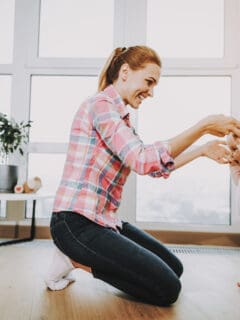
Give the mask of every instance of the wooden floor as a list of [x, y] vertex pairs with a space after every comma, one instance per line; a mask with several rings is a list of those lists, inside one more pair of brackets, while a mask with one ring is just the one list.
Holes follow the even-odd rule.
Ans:
[[182, 280], [183, 289], [178, 301], [171, 307], [158, 307], [138, 302], [128, 296], [99, 280], [94, 279], [90, 274], [80, 270], [73, 271], [78, 280], [63, 291], [53, 292], [46, 289], [42, 277], [47, 267], [52, 250], [51, 240], [35, 240], [34, 242], [0, 247], [0, 320], [79, 320], [138, 320], [142, 319], [151, 320], [236, 320], [240, 320], [240, 289], [236, 285], [237, 280], [240, 280], [240, 252], [230, 249], [226, 250], [199, 252], [195, 249], [176, 252], [184, 264], [185, 270]]

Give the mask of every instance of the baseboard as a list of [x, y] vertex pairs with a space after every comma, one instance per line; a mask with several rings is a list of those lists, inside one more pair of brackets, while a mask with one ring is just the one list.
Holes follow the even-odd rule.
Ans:
[[[228, 246], [235, 247], [240, 247], [240, 234], [238, 233], [196, 232], [175, 231], [157, 230], [145, 230], [156, 238], [164, 243], [172, 244], [203, 245]], [[30, 232], [30, 220], [24, 220], [16, 224], [16, 222], [1, 221], [0, 226], [0, 238], [21, 238], [28, 237]], [[49, 225], [45, 225], [37, 224], [36, 229], [36, 239], [51, 239], [51, 237]]]
[[[31, 221], [29, 220], [25, 220], [21, 221], [18, 221], [18, 223], [14, 221], [1, 221], [0, 224], [0, 238], [11, 239], [26, 238], [30, 236]], [[38, 239], [50, 239], [51, 237], [50, 230], [49, 226], [39, 224], [36, 226], [35, 233], [35, 238]]]
[[156, 238], [165, 243], [174, 244], [183, 244], [204, 245], [227, 246], [240, 247], [240, 233], [231, 233], [209, 232], [198, 232], [180, 231], [150, 230], [147, 231]]

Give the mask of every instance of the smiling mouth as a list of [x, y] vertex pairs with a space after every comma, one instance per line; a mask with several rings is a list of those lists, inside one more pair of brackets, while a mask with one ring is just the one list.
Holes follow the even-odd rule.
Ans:
[[142, 94], [138, 94], [140, 95], [137, 95], [137, 97], [140, 101], [141, 103], [145, 98]]

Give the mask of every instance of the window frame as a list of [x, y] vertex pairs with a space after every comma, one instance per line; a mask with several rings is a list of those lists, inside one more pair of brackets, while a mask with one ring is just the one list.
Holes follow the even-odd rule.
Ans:
[[[30, 104], [31, 90], [31, 77], [35, 75], [66, 75], [97, 76], [105, 59], [93, 58], [83, 58], [79, 59], [71, 58], [38, 58], [39, 20], [41, 0], [15, 0], [14, 52], [13, 53], [13, 64], [0, 65], [0, 74], [12, 75], [12, 87], [11, 114], [15, 119], [28, 120], [31, 116]], [[225, 46], [223, 58], [213, 59], [182, 59], [163, 59], [163, 76], [210, 76], [215, 75], [230, 76], [232, 80], [232, 115], [240, 117], [240, 111], [238, 107], [240, 102], [240, 93], [238, 93], [238, 84], [240, 80], [240, 40], [238, 34], [240, 27], [240, 0], [225, 0], [224, 29]], [[114, 9], [114, 46], [126, 46], [146, 43], [146, 18], [147, 0], [115, 0]], [[237, 196], [235, 185], [231, 185], [231, 226], [210, 226], [185, 224], [136, 222], [136, 185], [136, 175], [132, 173], [127, 182], [123, 195], [123, 200], [119, 212], [122, 218], [145, 229], [183, 230], [196, 231], [227, 232], [240, 232], [240, 216], [233, 204]], [[33, 143], [29, 143], [29, 153], [65, 153], [67, 149], [66, 143]], [[137, 127], [137, 119], [133, 118], [133, 124]], [[27, 167], [23, 175], [27, 177]], [[136, 7], [138, 16], [136, 20]]]

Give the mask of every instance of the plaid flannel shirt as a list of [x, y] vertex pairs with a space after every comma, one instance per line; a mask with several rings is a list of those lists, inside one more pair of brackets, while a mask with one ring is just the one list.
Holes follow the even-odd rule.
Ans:
[[120, 96], [116, 91], [112, 84], [103, 91], [96, 94], [92, 97], [88, 99], [81, 105], [76, 114], [72, 125], [69, 145], [62, 178], [58, 189], [56, 195], [53, 208], [53, 212], [66, 211], [73, 211], [83, 215], [98, 224], [116, 229], [117, 226], [121, 227], [121, 221], [118, 217], [116, 212], [120, 204], [122, 189], [131, 170], [141, 175], [149, 175], [153, 177], [162, 177], [167, 178], [174, 167], [174, 162], [164, 145], [159, 141], [145, 146], [131, 125], [127, 108]]

